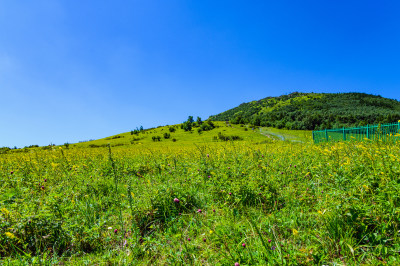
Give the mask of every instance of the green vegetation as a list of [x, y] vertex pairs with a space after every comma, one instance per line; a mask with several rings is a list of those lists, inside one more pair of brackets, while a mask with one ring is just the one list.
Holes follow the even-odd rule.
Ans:
[[373, 140], [375, 141], [380, 140], [387, 142], [394, 142], [399, 141], [400, 133], [400, 120], [399, 122], [387, 124], [369, 125], [361, 127], [351, 128], [332, 129], [328, 129], [317, 131], [313, 131], [312, 135], [315, 144], [322, 142], [333, 141], [360, 140], [358, 141], [368, 140], [366, 141]]
[[280, 140], [299, 142], [304, 142], [304, 143], [312, 141], [312, 133], [311, 131], [303, 130], [294, 130], [280, 129], [269, 127], [262, 127], [264, 128], [259, 128], [260, 133], [267, 136]]
[[270, 127], [303, 130], [310, 130], [330, 128], [353, 127], [370, 124], [389, 123], [400, 120], [400, 102], [378, 96], [361, 93], [340, 93], [336, 94], [328, 93], [300, 93], [296, 92], [291, 94], [278, 97], [270, 97], [257, 101], [242, 104], [234, 108], [217, 115], [211, 116], [209, 120], [218, 121], [229, 121], [233, 124], [251, 123], [256, 126]]
[[254, 141], [259, 142], [265, 140], [265, 136], [261, 135], [257, 130], [244, 130], [248, 127], [243, 126], [226, 124], [225, 122], [220, 122], [204, 121], [200, 124], [197, 122], [190, 122], [191, 130], [187, 130], [184, 125], [188, 125], [188, 121], [186, 121], [182, 124], [169, 126], [162, 126], [155, 128], [138, 131], [138, 133], [132, 134], [128, 132], [112, 136], [106, 138], [68, 145], [71, 147], [107, 147], [109, 143], [113, 147], [119, 146], [142, 145], [149, 147], [157, 146], [158, 147], [171, 146], [169, 145], [178, 146], [207, 144], [214, 141], [218, 141], [218, 133], [231, 136], [239, 136], [238, 140]]
[[[312, 145], [310, 132], [268, 128], [258, 128], [214, 122], [214, 129], [197, 134], [194, 130], [186, 131], [178, 125], [141, 130], [136, 134], [129, 132], [102, 139], [60, 147], [50, 146], [14, 150], [3, 148], [6, 152], [0, 155], [0, 255], [3, 264], [132, 264], [136, 265], [161, 264], [251, 265], [368, 264], [399, 264], [400, 238], [399, 182], [400, 172], [400, 144], [377, 142], [355, 142]], [[192, 121], [192, 128], [198, 128], [207, 122]]]

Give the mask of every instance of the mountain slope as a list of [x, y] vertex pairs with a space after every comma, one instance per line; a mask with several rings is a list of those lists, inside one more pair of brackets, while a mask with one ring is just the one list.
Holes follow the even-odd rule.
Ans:
[[400, 120], [400, 102], [396, 100], [385, 98], [379, 96], [362, 93], [302, 93], [296, 92], [288, 95], [284, 95], [277, 97], [268, 97], [260, 100], [242, 104], [236, 107], [216, 115], [210, 116], [209, 120], [218, 121], [230, 121], [235, 124], [244, 123], [249, 123], [259, 126], [270, 126], [280, 128], [309, 130], [331, 128], [350, 127], [369, 124], [388, 123]]
[[127, 132], [101, 139], [73, 144], [76, 147], [89, 147], [93, 148], [100, 147], [106, 147], [110, 144], [112, 147], [119, 146], [123, 146], [138, 145], [148, 147], [177, 147], [218, 143], [224, 142], [228, 140], [260, 142], [268, 140], [264, 135], [260, 134], [259, 130], [254, 129], [243, 126], [234, 126], [227, 124], [224, 122], [214, 122], [215, 128], [205, 131], [199, 131], [199, 126], [193, 127], [192, 131], [186, 131], [181, 128], [181, 124], [166, 126], [162, 126], [137, 132], [132, 134], [134, 132]]

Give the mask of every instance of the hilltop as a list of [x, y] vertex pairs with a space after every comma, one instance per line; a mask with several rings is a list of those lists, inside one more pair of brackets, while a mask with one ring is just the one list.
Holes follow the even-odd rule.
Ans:
[[277, 97], [269, 97], [256, 101], [241, 104], [236, 107], [216, 115], [210, 116], [209, 120], [216, 121], [229, 121], [233, 124], [249, 123], [256, 126], [262, 126], [300, 130], [308, 130], [359, 126], [369, 124], [388, 123], [400, 120], [400, 102], [396, 100], [385, 98], [380, 96], [362, 93], [305, 93], [295, 92], [290, 94]]

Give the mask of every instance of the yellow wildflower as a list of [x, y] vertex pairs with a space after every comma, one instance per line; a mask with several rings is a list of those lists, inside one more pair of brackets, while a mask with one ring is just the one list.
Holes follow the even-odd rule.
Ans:
[[14, 234], [10, 232], [6, 232], [5, 235], [9, 238], [14, 239], [12, 238], [16, 238]]
[[10, 212], [5, 208], [2, 208], [1, 211], [3, 213], [6, 215], [9, 215]]

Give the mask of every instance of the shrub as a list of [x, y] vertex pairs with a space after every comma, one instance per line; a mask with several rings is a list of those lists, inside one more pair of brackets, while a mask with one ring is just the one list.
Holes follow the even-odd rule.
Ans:
[[205, 121], [207, 122], [202, 123], [200, 127], [202, 131], [209, 131], [215, 128], [215, 126], [213, 122], [209, 120]]
[[[23, 147], [25, 148], [36, 148], [40, 146], [38, 145], [30, 145], [28, 146]], [[50, 146], [50, 145], [49, 144], [49, 146]]]
[[124, 137], [122, 136], [118, 136], [120, 135], [106, 138], [106, 140], [116, 139]]
[[242, 138], [240, 136], [234, 135], [229, 136], [225, 135], [220, 132], [219, 131], [218, 136], [214, 136], [214, 140], [229, 141], [242, 140]]
[[99, 145], [95, 144], [89, 144], [88, 147], [91, 148], [106, 147], [107, 147], [107, 144], [103, 144]]
[[11, 149], [8, 147], [3, 147], [1, 148], [0, 149], [0, 154], [4, 154], [8, 153]]
[[113, 147], [122, 146], [125, 144], [121, 143], [118, 143], [111, 145]]
[[142, 139], [142, 138], [137, 137], [133, 137], [130, 142], [132, 145], [135, 141], [136, 142]]
[[153, 136], [152, 139], [154, 142], [159, 141], [161, 141], [161, 137], [159, 136]]
[[[51, 150], [52, 148], [52, 146], [44, 146], [40, 148], [43, 150]], [[28, 147], [24, 147], [24, 150], [28, 151]]]
[[169, 134], [171, 133], [164, 133], [163, 137], [165, 138], [163, 139], [169, 139], [171, 135]]
[[184, 131], [191, 131], [192, 129], [192, 123], [188, 121], [187, 121], [183, 123], [181, 127]]
[[136, 134], [134, 135], [139, 135], [140, 131], [139, 129], [136, 129], [131, 131], [131, 135]]

